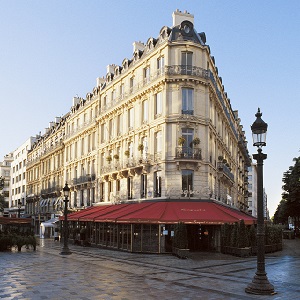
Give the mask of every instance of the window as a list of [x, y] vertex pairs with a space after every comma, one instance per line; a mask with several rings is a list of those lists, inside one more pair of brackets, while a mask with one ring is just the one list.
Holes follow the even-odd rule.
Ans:
[[161, 171], [156, 171], [158, 172], [154, 172], [154, 197], [161, 197], [161, 184], [162, 180]]
[[109, 138], [112, 139], [115, 137], [115, 131], [114, 129], [115, 123], [113, 119], [110, 119], [109, 122]]
[[141, 198], [146, 198], [147, 196], [147, 174], [141, 174]]
[[149, 66], [145, 68], [144, 69], [144, 83], [149, 83], [150, 81], [150, 68]]
[[119, 92], [120, 94], [120, 99], [123, 99], [124, 95], [124, 84], [122, 84], [121, 83]]
[[107, 99], [106, 95], [103, 99], [103, 108], [106, 109]]
[[148, 100], [144, 100], [142, 103], [142, 121], [143, 123], [147, 123], [148, 121]]
[[101, 133], [101, 136], [100, 137], [101, 143], [104, 143], [105, 139], [105, 124], [102, 124], [101, 127], [101, 131], [100, 129]]
[[191, 170], [182, 170], [182, 188], [183, 194], [187, 196], [191, 196], [190, 191], [194, 190], [193, 189], [193, 171]]
[[134, 108], [130, 108], [128, 111], [128, 126], [129, 130], [133, 130], [134, 126]]
[[116, 92], [114, 89], [111, 93], [111, 99], [113, 103], [116, 99]]
[[192, 144], [192, 142], [194, 134], [194, 130], [189, 128], [182, 128], [182, 135], [185, 140], [185, 142], [183, 146], [186, 147], [187, 147], [191, 148]]
[[158, 72], [157, 73], [158, 75], [163, 73], [164, 71], [164, 56], [163, 56], [157, 59], [157, 68]]
[[157, 131], [155, 134], [155, 153], [161, 153], [162, 149], [162, 133], [161, 131]]
[[132, 76], [130, 79], [130, 91], [132, 94], [133, 91], [134, 83], [134, 79]]
[[101, 202], [103, 202], [105, 198], [105, 195], [104, 182], [101, 182], [100, 185], [100, 196]]
[[147, 137], [143, 137], [141, 140], [141, 144], [143, 145], [143, 150], [141, 151], [140, 152], [143, 159], [147, 159], [148, 145], [148, 141]]
[[194, 95], [194, 90], [190, 88], [182, 88], [182, 114], [186, 114], [193, 115], [194, 113], [193, 107], [194, 103], [193, 99]]
[[128, 199], [132, 199], [132, 177], [128, 177], [127, 180], [127, 195]]
[[131, 142], [128, 143], [129, 157], [133, 157], [133, 143]]
[[81, 154], [82, 156], [85, 152], [85, 138], [82, 138], [81, 141]]
[[116, 180], [116, 192], [119, 192], [120, 190], [120, 180]]
[[181, 55], [181, 60], [182, 74], [188, 75], [192, 73], [192, 57], [193, 53], [191, 52], [182, 52]]
[[123, 126], [122, 122], [122, 118], [123, 119], [121, 114], [120, 113], [117, 117], [117, 134], [120, 135], [122, 134], [122, 124]]
[[157, 117], [161, 116], [162, 112], [162, 92], [160, 92], [155, 95], [155, 117]]

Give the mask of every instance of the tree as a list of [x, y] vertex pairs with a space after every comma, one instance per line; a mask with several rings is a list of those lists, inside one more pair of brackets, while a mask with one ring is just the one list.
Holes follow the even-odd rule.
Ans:
[[243, 219], [240, 221], [239, 228], [238, 243], [238, 247], [243, 248], [247, 247], [249, 246], [249, 242], [247, 229]]
[[184, 222], [180, 222], [176, 224], [174, 230], [174, 242], [173, 246], [180, 249], [184, 249], [188, 248], [188, 241], [186, 224], [182, 223]]
[[273, 220], [274, 224], [286, 224], [288, 220], [287, 205], [287, 201], [283, 199], [282, 199], [277, 207], [276, 212], [275, 210], [274, 218]]
[[[283, 181], [284, 185], [282, 187], [284, 191], [282, 197], [285, 202], [280, 203], [281, 207], [278, 211], [278, 217], [282, 217], [282, 212], [286, 219], [290, 216], [294, 218], [297, 223], [299, 222], [300, 212], [300, 157], [293, 159], [294, 165], [289, 167], [288, 171], [284, 172], [283, 177]], [[299, 224], [294, 224], [297, 226]]]
[[3, 212], [5, 207], [6, 209], [8, 206], [7, 200], [6, 202], [5, 199], [3, 195], [4, 194], [0, 194], [0, 212]]

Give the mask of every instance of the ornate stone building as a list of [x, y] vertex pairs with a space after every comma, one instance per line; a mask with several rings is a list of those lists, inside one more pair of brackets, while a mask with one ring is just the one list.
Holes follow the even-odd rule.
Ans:
[[212, 200], [247, 211], [247, 169], [251, 163], [247, 148], [247, 142], [237, 111], [233, 110], [209, 47], [206, 43], [205, 33], [198, 33], [194, 26], [194, 16], [186, 12], [175, 11], [173, 15], [173, 27], [163, 26], [156, 38], [149, 38], [146, 43], [138, 42], [133, 43], [133, 57], [124, 59], [121, 65], [108, 65], [105, 77], [97, 79], [97, 86], [84, 98], [73, 98], [73, 104], [69, 113], [52, 125], [44, 135], [40, 137], [29, 154], [27, 167], [29, 198], [36, 204], [28, 207], [29, 212], [37, 211], [47, 213], [59, 210], [59, 192], [66, 181], [71, 188], [70, 209], [77, 209], [103, 203], [121, 203], [137, 201], [180, 200]]

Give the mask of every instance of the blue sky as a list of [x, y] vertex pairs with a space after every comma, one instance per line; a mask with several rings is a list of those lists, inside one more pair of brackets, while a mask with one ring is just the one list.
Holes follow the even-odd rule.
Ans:
[[1, 118], [0, 143], [0, 161], [6, 153], [13, 151], [30, 137], [44, 130], [53, 119], [68, 112], [72, 104], [72, 97], [76, 95], [83, 97], [96, 86], [96, 78], [105, 76], [107, 64], [121, 64], [124, 58], [132, 58], [132, 42], [137, 41], [146, 42], [149, 37], [157, 37], [161, 28], [165, 25], [172, 27], [172, 12], [178, 8], [194, 14], [196, 31], [205, 33], [225, 88], [234, 110], [238, 110], [249, 144], [250, 154], [257, 152], [252, 146], [250, 126], [254, 122], [256, 110], [260, 107], [263, 114], [263, 120], [268, 123], [267, 145], [263, 151], [269, 155], [264, 166], [264, 183], [268, 197], [270, 213], [273, 215], [281, 198], [282, 175], [292, 163], [293, 157], [299, 156], [300, 142], [299, 136], [300, 58], [300, 0], [247, 1], [237, 0], [233, 1], [211, 0], [178, 1], [174, 0], [130, 1], [55, 0], [49, 1], [35, 1], [1, 0], [0, 21], [0, 114]]

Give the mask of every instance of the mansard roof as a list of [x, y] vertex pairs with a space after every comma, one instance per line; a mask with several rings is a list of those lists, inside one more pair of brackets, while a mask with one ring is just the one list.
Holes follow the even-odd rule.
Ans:
[[192, 22], [186, 20], [186, 21], [181, 22], [181, 24], [173, 27], [171, 33], [169, 37], [169, 41], [190, 41], [203, 45], [205, 45], [206, 39], [205, 34], [204, 32], [199, 34], [195, 31], [194, 26]]

